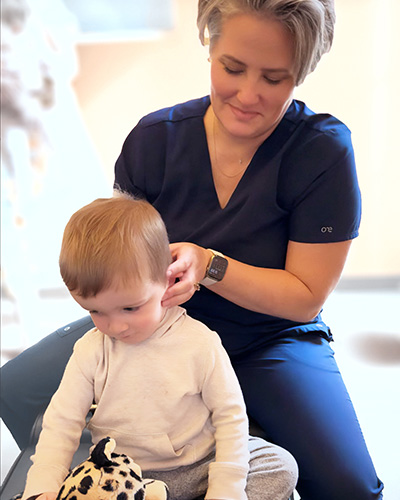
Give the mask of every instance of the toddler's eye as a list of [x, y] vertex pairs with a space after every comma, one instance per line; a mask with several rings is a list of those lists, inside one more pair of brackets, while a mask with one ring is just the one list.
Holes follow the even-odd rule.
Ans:
[[135, 312], [140, 308], [138, 307], [126, 307], [125, 306], [124, 311], [129, 312]]

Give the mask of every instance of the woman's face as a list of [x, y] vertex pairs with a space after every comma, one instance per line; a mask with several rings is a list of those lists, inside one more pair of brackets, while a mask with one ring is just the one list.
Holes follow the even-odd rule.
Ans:
[[213, 111], [225, 131], [237, 138], [266, 139], [276, 127], [292, 101], [295, 82], [292, 39], [290, 35], [279, 22], [258, 17], [248, 14], [239, 14], [225, 21], [219, 38], [215, 41], [210, 49], [211, 63], [211, 100]]

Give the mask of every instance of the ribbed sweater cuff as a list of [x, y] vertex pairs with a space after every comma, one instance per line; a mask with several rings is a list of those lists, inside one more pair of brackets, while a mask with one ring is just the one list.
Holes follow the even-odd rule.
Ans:
[[208, 488], [205, 500], [209, 499], [218, 500], [216, 499], [231, 500], [248, 500], [245, 491], [247, 479], [248, 468], [242, 467], [236, 464], [218, 463], [210, 463], [209, 473]]

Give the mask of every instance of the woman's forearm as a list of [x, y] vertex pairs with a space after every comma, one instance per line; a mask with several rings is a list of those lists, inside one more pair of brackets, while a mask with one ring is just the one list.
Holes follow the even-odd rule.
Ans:
[[340, 277], [350, 246], [350, 241], [336, 243], [324, 244], [305, 244], [289, 242], [285, 270], [260, 268], [247, 265], [229, 258], [228, 268], [223, 280], [209, 288], [216, 293], [240, 306], [253, 311], [295, 321], [307, 322], [313, 319], [320, 311], [325, 301], [336, 285]]
[[208, 288], [228, 300], [244, 308], [257, 312], [291, 320], [305, 322], [310, 320], [317, 315], [321, 307], [320, 301], [301, 280], [286, 270], [268, 269], [258, 268], [241, 263], [230, 258], [228, 268], [223, 280]]
[[[272, 269], [255, 267], [235, 260], [228, 256], [228, 267], [223, 280], [207, 287], [226, 299], [242, 307], [257, 312], [295, 321], [306, 322], [312, 320], [319, 312], [325, 301], [336, 285], [343, 269], [350, 246], [351, 240], [337, 243], [319, 244], [309, 244], [289, 242], [286, 258], [285, 269]], [[196, 290], [195, 283], [200, 282], [204, 276], [211, 253], [206, 249], [190, 243], [178, 243], [171, 245], [174, 262], [170, 267], [171, 285], [164, 296], [164, 305], [168, 307], [186, 302]]]

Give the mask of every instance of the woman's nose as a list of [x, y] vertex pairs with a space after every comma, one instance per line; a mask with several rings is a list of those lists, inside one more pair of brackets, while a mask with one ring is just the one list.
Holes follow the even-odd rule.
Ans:
[[237, 97], [240, 103], [245, 107], [249, 107], [258, 103], [260, 98], [260, 91], [259, 87], [260, 83], [259, 81], [250, 77], [246, 77], [241, 81], [239, 89], [237, 93]]

